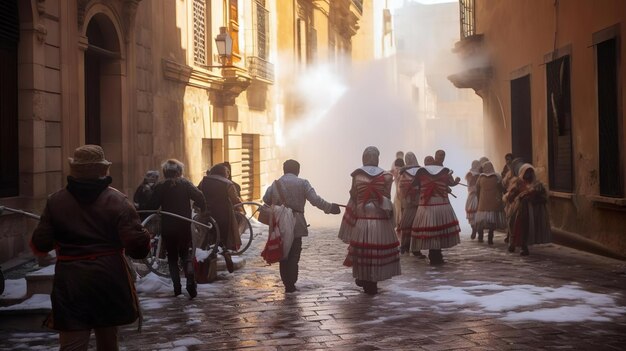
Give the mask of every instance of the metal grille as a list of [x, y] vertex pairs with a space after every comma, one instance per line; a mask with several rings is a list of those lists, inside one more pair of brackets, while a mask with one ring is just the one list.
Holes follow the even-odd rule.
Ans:
[[197, 65], [206, 65], [207, 63], [206, 56], [207, 58], [206, 49], [206, 5], [205, 0], [193, 0], [193, 45], [194, 63]]
[[474, 0], [459, 0], [460, 10], [460, 33], [461, 39], [463, 39], [476, 34], [475, 21], [475, 5]]
[[256, 14], [257, 48], [257, 56], [265, 60], [268, 60], [269, 34], [269, 13], [260, 2], [256, 2]]
[[242, 171], [241, 198], [245, 201], [249, 201], [253, 200], [254, 190], [254, 134], [242, 134]]
[[363, 0], [352, 0], [352, 2], [361, 14], [363, 13]]
[[19, 39], [19, 26], [17, 4], [16, 0], [5, 0], [0, 2], [0, 41], [11, 43], [17, 43]]
[[248, 70], [249, 74], [253, 77], [261, 78], [268, 81], [273, 82], [274, 80], [274, 66], [272, 63], [268, 62], [263, 59], [259, 57], [252, 56], [247, 58], [248, 66]]

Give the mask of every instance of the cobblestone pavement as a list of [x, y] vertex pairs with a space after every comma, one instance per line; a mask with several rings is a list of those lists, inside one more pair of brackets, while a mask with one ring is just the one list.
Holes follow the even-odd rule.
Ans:
[[[143, 332], [138, 333], [134, 324], [121, 330], [121, 347], [126, 350], [226, 350], [248, 348], [259, 350], [324, 349], [361, 350], [625, 350], [626, 339], [626, 263], [554, 245], [531, 247], [531, 255], [526, 257], [506, 252], [502, 233], [497, 233], [494, 247], [473, 241], [463, 234], [461, 245], [443, 252], [447, 264], [438, 267], [430, 266], [427, 260], [405, 255], [401, 259], [403, 275], [379, 283], [379, 295], [368, 296], [354, 285], [350, 269], [342, 266], [347, 247], [336, 238], [337, 228], [317, 228], [305, 237], [297, 293], [285, 294], [279, 278], [277, 265], [267, 266], [259, 256], [266, 234], [256, 239], [247, 255], [247, 266], [233, 274], [221, 273], [216, 283], [199, 286], [199, 296], [192, 301], [182, 296], [174, 298], [168, 293], [140, 294], [144, 316]], [[48, 350], [58, 347], [55, 333], [21, 333], [1, 331], [0, 350]]]

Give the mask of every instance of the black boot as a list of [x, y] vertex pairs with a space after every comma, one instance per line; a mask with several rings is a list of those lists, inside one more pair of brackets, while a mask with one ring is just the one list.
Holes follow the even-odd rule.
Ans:
[[443, 257], [442, 253], [440, 249], [430, 249], [429, 252], [428, 257], [430, 261], [430, 265], [440, 265], [445, 263], [443, 259]]
[[494, 243], [493, 244], [494, 230], [492, 229], [490, 229], [488, 233], [488, 243], [489, 245], [493, 245]]
[[527, 246], [522, 246], [520, 254], [522, 256], [528, 256], [529, 254], [529, 250]]
[[473, 240], [477, 237], [476, 236], [477, 232], [475, 226], [470, 226], [472, 227], [472, 232], [470, 237], [472, 241]]
[[480, 242], [480, 243], [484, 242], [483, 237], [484, 237], [484, 233], [483, 229], [480, 229], [478, 232], [478, 242]]
[[417, 250], [419, 251], [414, 251], [413, 254], [415, 257], [422, 259], [424, 259], [427, 257], [421, 253], [421, 251]]
[[364, 292], [369, 295], [374, 295], [378, 293], [377, 284], [377, 282], [365, 281], [364, 280], [363, 289], [364, 287]]
[[196, 298], [197, 294], [197, 285], [194, 278], [194, 275], [187, 275], [186, 279], [187, 277], [186, 289], [189, 295], [190, 299]]
[[226, 267], [229, 273], [233, 273], [234, 271], [234, 264], [231, 255], [232, 254], [228, 251], [224, 250], [222, 253], [223, 256], [225, 260]]
[[182, 289], [180, 279], [180, 275], [179, 268], [177, 263], [169, 262], [168, 261], [168, 266], [171, 279], [173, 284], [174, 290], [174, 296], [178, 296], [182, 293]]

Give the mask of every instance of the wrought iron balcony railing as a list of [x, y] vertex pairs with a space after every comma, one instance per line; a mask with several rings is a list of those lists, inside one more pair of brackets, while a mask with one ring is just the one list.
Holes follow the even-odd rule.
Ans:
[[363, 12], [363, 0], [352, 0], [352, 2], [357, 8], [362, 15]]
[[459, 0], [460, 16], [460, 36], [461, 40], [476, 34], [475, 17], [475, 4], [474, 0]]
[[249, 56], [247, 59], [248, 73], [251, 77], [260, 79], [265, 80], [269, 82], [274, 82], [274, 65], [271, 63], [257, 56]]

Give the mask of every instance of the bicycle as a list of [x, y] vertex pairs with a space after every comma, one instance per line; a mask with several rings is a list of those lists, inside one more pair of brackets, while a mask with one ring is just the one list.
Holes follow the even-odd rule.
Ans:
[[[151, 238], [150, 249], [147, 257], [139, 261], [144, 264], [150, 272], [162, 277], [169, 277], [169, 267], [160, 229], [160, 216], [164, 215], [188, 221], [194, 229], [200, 231], [196, 228], [204, 228], [205, 238], [200, 243], [198, 248], [209, 252], [209, 259], [216, 257], [218, 250], [218, 244], [220, 236], [219, 227], [213, 218], [209, 216], [205, 219], [208, 223], [203, 223], [199, 221], [165, 211], [158, 210], [154, 211], [148, 210], [142, 210], [138, 213], [151, 213], [142, 223], [144, 227], [152, 229], [152, 234], [155, 235]], [[208, 240], [208, 235], [213, 229], [216, 236], [215, 244], [211, 247], [212, 240]], [[190, 259], [195, 257], [195, 247], [194, 245]], [[209, 269], [217, 270], [213, 261]], [[214, 275], [211, 271], [208, 275]]]
[[[263, 204], [252, 201], [244, 202], [234, 205], [236, 219], [238, 223], [240, 236], [242, 244], [239, 250], [232, 255], [241, 255], [250, 247], [254, 236], [253, 226], [251, 221], [254, 217], [254, 222], [257, 222], [258, 215], [259, 211]], [[237, 209], [244, 208], [243, 213]], [[250, 211], [245, 211], [246, 206]]]

